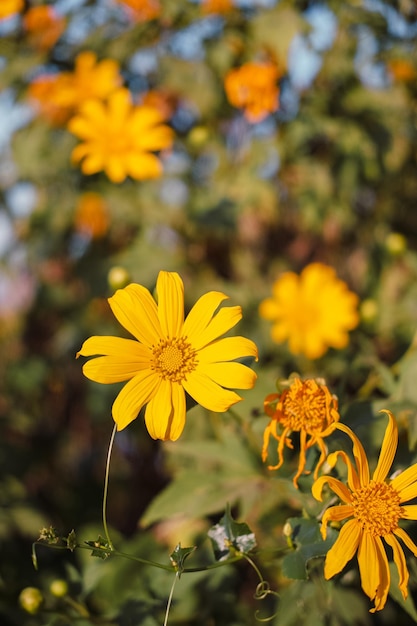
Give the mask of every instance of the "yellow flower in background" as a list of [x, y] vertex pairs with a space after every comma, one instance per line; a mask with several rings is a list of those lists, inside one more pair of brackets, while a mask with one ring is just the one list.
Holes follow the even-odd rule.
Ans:
[[248, 62], [240, 67], [229, 71], [225, 78], [225, 89], [226, 95], [230, 103], [235, 107], [243, 109], [245, 117], [251, 122], [258, 122], [265, 118], [269, 114], [278, 110], [279, 106], [279, 89], [276, 83], [281, 75], [276, 64], [269, 62]]
[[132, 16], [137, 22], [146, 22], [155, 19], [159, 17], [161, 13], [161, 6], [158, 0], [115, 0], [123, 5], [127, 7], [131, 10]]
[[353, 329], [359, 324], [358, 303], [358, 296], [349, 290], [345, 282], [338, 278], [334, 269], [321, 263], [312, 263], [304, 268], [299, 276], [293, 272], [285, 272], [273, 283], [273, 296], [262, 301], [259, 308], [259, 313], [262, 318], [273, 322], [271, 335], [274, 342], [281, 343], [288, 339], [289, 350], [295, 355], [303, 354], [310, 359], [316, 359], [322, 356], [329, 347], [341, 349], [347, 346], [349, 341], [348, 331]]
[[24, 0], [1, 0], [0, 5], [0, 19], [4, 19], [9, 17], [22, 11], [24, 7]]
[[264, 409], [266, 414], [271, 417], [271, 421], [264, 431], [262, 458], [263, 462], [267, 460], [269, 443], [271, 435], [278, 443], [278, 463], [267, 467], [271, 470], [277, 470], [284, 464], [284, 450], [285, 446], [292, 449], [293, 445], [290, 436], [294, 431], [300, 434], [300, 447], [298, 469], [293, 479], [294, 486], [298, 488], [298, 479], [303, 473], [310, 474], [305, 470], [307, 450], [316, 444], [320, 450], [320, 457], [315, 469], [314, 478], [317, 478], [318, 472], [326, 459], [327, 451], [324, 439], [332, 433], [339, 419], [338, 404], [336, 397], [332, 395], [322, 379], [309, 379], [302, 381], [298, 376], [289, 381], [289, 386], [280, 393], [269, 394], [264, 401]]
[[118, 430], [122, 430], [137, 417], [140, 410], [146, 405], [145, 422], [150, 435], [153, 439], [177, 440], [185, 426], [186, 408], [185, 391], [201, 405], [211, 411], [224, 412], [242, 398], [229, 388], [248, 389], [253, 387], [257, 376], [249, 367], [233, 361], [246, 356], [257, 357], [257, 348], [251, 340], [238, 336], [218, 338], [236, 325], [242, 316], [241, 306], [226, 307], [216, 311], [227, 295], [213, 291], [200, 297], [184, 321], [184, 286], [178, 273], [161, 271], [157, 280], [157, 304], [146, 287], [132, 283], [109, 299], [110, 306], [119, 323], [136, 339], [94, 336], [86, 340], [77, 356], [98, 356], [85, 363], [82, 370], [88, 379], [105, 384], [129, 380], [118, 395], [112, 407], [112, 413]]
[[40, 6], [34, 6], [29, 8], [24, 15], [23, 20], [23, 25], [30, 43], [35, 47], [42, 51], [49, 50], [57, 41], [65, 30], [66, 22], [64, 18], [57, 15], [54, 9], [51, 5], [42, 5]]
[[104, 171], [112, 182], [117, 183], [123, 182], [127, 176], [140, 180], [158, 178], [162, 173], [162, 163], [152, 152], [171, 147], [173, 140], [173, 131], [164, 122], [162, 114], [155, 108], [142, 105], [136, 106], [132, 104], [130, 93], [127, 89], [121, 88], [110, 96], [107, 103], [92, 99], [81, 106], [77, 115], [70, 120], [67, 128], [83, 141], [72, 151], [72, 159], [75, 164], [81, 161], [81, 168], [84, 174], [89, 175]]
[[340, 522], [346, 520], [335, 543], [326, 556], [324, 572], [325, 578], [329, 579], [341, 571], [357, 552], [362, 589], [375, 604], [371, 612], [383, 609], [387, 600], [391, 579], [384, 541], [392, 551], [393, 559], [399, 574], [399, 587], [404, 600], [407, 596], [409, 575], [403, 550], [398, 538], [417, 556], [417, 546], [399, 525], [400, 519], [417, 520], [417, 504], [405, 504], [417, 497], [417, 463], [392, 478], [387, 480], [396, 452], [398, 441], [398, 427], [394, 417], [390, 411], [384, 410], [389, 419], [376, 468], [371, 477], [367, 457], [360, 441], [348, 426], [338, 423], [337, 428], [348, 435], [352, 441], [355, 463], [341, 450], [328, 456], [329, 465], [334, 466], [339, 455], [347, 466], [347, 485], [332, 476], [322, 476], [314, 484], [312, 489], [313, 497], [322, 502], [322, 489], [326, 483], [344, 504], [327, 508], [322, 519], [322, 537], [326, 538], [327, 524], [332, 521]]
[[102, 237], [107, 233], [109, 226], [109, 216], [107, 206], [103, 198], [100, 194], [92, 192], [88, 192], [81, 195], [77, 204], [74, 220], [74, 227], [76, 231], [94, 239], [98, 239]]

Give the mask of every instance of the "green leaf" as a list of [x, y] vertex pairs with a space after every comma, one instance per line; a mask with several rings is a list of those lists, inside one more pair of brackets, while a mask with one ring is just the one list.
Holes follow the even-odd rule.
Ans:
[[231, 554], [242, 553], [246, 554], [252, 550], [256, 545], [256, 540], [254, 534], [246, 523], [238, 523], [232, 518], [229, 505], [227, 507], [225, 514], [221, 519], [219, 523], [215, 525], [208, 531], [208, 535], [211, 541], [216, 560], [220, 561], [228, 558]]
[[109, 543], [105, 539], [99, 535], [97, 540], [91, 541], [85, 541], [86, 544], [93, 548], [91, 555], [100, 558], [104, 560], [111, 554], [112, 550]]
[[414, 604], [413, 600], [410, 594], [404, 599], [398, 585], [399, 579], [398, 572], [397, 568], [393, 562], [390, 562], [389, 565], [391, 577], [391, 584], [389, 592], [390, 595], [415, 622], [417, 622], [417, 611]]
[[77, 546], [77, 538], [75, 532], [73, 528], [66, 539], [67, 546], [69, 550], [74, 551], [74, 550]]
[[334, 529], [328, 528], [326, 541], [321, 538], [319, 523], [315, 519], [293, 518], [289, 518], [286, 523], [286, 534], [293, 551], [285, 556], [282, 563], [282, 572], [287, 578], [304, 580], [308, 578], [308, 571], [307, 564], [311, 559], [325, 556], [334, 543], [337, 538], [338, 534]]
[[170, 559], [173, 566], [178, 573], [179, 578], [184, 569], [184, 563], [187, 558], [196, 550], [196, 546], [189, 547], [185, 548], [182, 548], [180, 542], [173, 551], [170, 555]]

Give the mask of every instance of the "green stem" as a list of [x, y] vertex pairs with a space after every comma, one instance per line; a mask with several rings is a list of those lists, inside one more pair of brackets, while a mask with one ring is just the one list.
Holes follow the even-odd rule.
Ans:
[[109, 445], [106, 462], [104, 488], [102, 510], [102, 515], [103, 525], [107, 541], [109, 547], [113, 552], [114, 547], [109, 534], [107, 523], [107, 501], [109, 480], [110, 460], [117, 427], [115, 423], [110, 440]]
[[167, 603], [167, 605], [165, 617], [163, 626], [167, 626], [170, 608], [172, 602], [173, 594], [176, 583], [179, 578], [179, 572], [177, 571], [172, 585]]

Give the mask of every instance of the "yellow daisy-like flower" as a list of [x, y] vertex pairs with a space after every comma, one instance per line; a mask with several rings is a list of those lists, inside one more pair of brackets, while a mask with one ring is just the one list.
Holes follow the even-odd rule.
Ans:
[[279, 106], [279, 89], [276, 83], [281, 74], [276, 64], [269, 62], [248, 62], [240, 67], [230, 70], [226, 76], [224, 83], [226, 95], [229, 101], [233, 106], [243, 109], [245, 117], [251, 122], [259, 122], [269, 114], [278, 110]]
[[4, 19], [22, 11], [24, 7], [24, 0], [3, 0], [0, 3], [0, 19]]
[[263, 318], [274, 322], [271, 333], [273, 341], [280, 343], [288, 340], [290, 350], [294, 355], [303, 354], [310, 359], [316, 359], [322, 356], [329, 347], [341, 349], [347, 346], [349, 340], [348, 331], [354, 329], [359, 322], [358, 307], [358, 296], [349, 290], [345, 282], [337, 278], [334, 269], [321, 263], [312, 263], [304, 268], [300, 276], [292, 272], [285, 272], [273, 283], [273, 296], [262, 301], [259, 308], [259, 314]]
[[162, 174], [162, 166], [160, 160], [152, 152], [171, 147], [173, 140], [173, 131], [164, 123], [164, 116], [155, 108], [143, 105], [136, 106], [132, 104], [130, 93], [127, 89], [121, 88], [111, 95], [106, 102], [91, 100], [84, 103], [80, 108], [78, 114], [69, 121], [68, 130], [84, 141], [72, 151], [72, 159], [74, 163], [81, 162], [81, 168], [84, 174], [91, 175], [103, 170], [111, 181], [115, 183], [123, 182], [127, 176], [140, 180], [156, 178]]
[[83, 373], [91, 380], [102, 383], [128, 381], [115, 400], [112, 411], [118, 430], [122, 430], [136, 418], [142, 407], [146, 405], [145, 422], [150, 435], [153, 439], [176, 440], [180, 436], [185, 424], [186, 408], [185, 391], [201, 405], [211, 411], [224, 412], [242, 398], [229, 388], [248, 389], [253, 387], [257, 376], [250, 368], [233, 360], [247, 356], [257, 357], [257, 348], [251, 340], [238, 336], [218, 339], [242, 318], [241, 306], [226, 307], [215, 313], [221, 302], [228, 298], [224, 293], [212, 291], [200, 297], [184, 321], [184, 289], [182, 280], [177, 273], [160, 271], [156, 285], [158, 305], [146, 288], [135, 283], [117, 291], [109, 300], [110, 307], [119, 322], [134, 336], [136, 340], [114, 337], [92, 337], [85, 341], [78, 355], [86, 356], [105, 355], [89, 360], [83, 367]]
[[398, 538], [417, 556], [417, 546], [399, 525], [400, 519], [417, 520], [417, 504], [404, 504], [417, 497], [417, 464], [412, 465], [390, 481], [387, 477], [395, 457], [398, 441], [398, 430], [396, 420], [390, 411], [384, 410], [389, 419], [376, 468], [371, 477], [367, 457], [360, 441], [348, 426], [340, 423], [336, 427], [347, 434], [353, 441], [354, 464], [343, 450], [330, 454], [327, 460], [332, 467], [340, 456], [346, 464], [348, 473], [347, 485], [332, 476], [321, 476], [314, 484], [312, 489], [313, 497], [322, 502], [322, 489], [326, 483], [342, 501], [342, 505], [334, 506], [326, 510], [322, 519], [322, 537], [326, 538], [327, 522], [348, 520], [343, 526], [335, 543], [326, 556], [324, 572], [325, 578], [329, 579], [341, 571], [357, 552], [362, 589], [375, 604], [371, 612], [381, 610], [385, 606], [390, 586], [390, 571], [383, 541], [392, 549], [393, 559], [399, 573], [399, 587], [405, 600], [408, 593], [407, 587], [409, 576], [404, 553]]
[[[298, 478], [304, 473], [309, 474], [305, 470], [307, 450], [316, 444], [319, 448], [321, 453], [313, 475], [316, 479], [318, 475], [318, 471], [326, 459], [327, 449], [323, 440], [334, 431], [336, 424], [339, 420], [338, 405], [336, 397], [332, 395], [323, 380], [308, 379], [303, 381], [296, 376], [287, 388], [280, 393], [269, 394], [264, 401], [264, 409], [266, 414], [271, 417], [271, 421], [264, 431], [262, 459], [265, 463], [267, 458], [269, 441], [271, 436], [278, 442], [278, 464], [268, 466], [268, 469], [275, 470], [280, 468], [284, 462], [284, 447], [294, 448], [290, 437], [291, 433], [296, 432], [300, 433], [300, 447], [298, 471], [293, 479], [294, 486], [298, 488]], [[276, 431], [279, 426], [282, 432]]]

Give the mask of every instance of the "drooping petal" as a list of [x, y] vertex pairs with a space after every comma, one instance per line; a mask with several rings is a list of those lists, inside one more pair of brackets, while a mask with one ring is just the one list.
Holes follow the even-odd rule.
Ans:
[[163, 335], [168, 338], [178, 338], [183, 334], [184, 314], [184, 290], [183, 281], [177, 273], [171, 272], [161, 271], [158, 276], [156, 288], [158, 296], [158, 315]]
[[384, 482], [392, 466], [398, 443], [398, 429], [396, 421], [392, 413], [387, 410], [383, 410], [388, 415], [389, 421], [385, 433], [379, 457], [377, 466], [373, 474], [373, 479], [377, 482]]
[[381, 540], [379, 536], [372, 536], [369, 532], [364, 532], [358, 550], [358, 561], [362, 588], [371, 600], [375, 602], [375, 607], [370, 611], [373, 612], [382, 609], [385, 605], [388, 594], [390, 583], [390, 576], [387, 557]]
[[312, 494], [315, 499], [321, 502], [323, 500], [322, 495], [322, 490], [325, 484], [328, 484], [332, 491], [337, 494], [342, 501], [348, 504], [352, 502], [350, 490], [339, 480], [333, 477], [329, 476], [321, 476], [313, 483], [312, 488]]
[[405, 530], [400, 527], [399, 527], [393, 531], [396, 536], [401, 539], [410, 551], [417, 557], [417, 546], [412, 540], [406, 532]]
[[401, 591], [403, 598], [406, 599], [408, 594], [408, 586], [409, 574], [404, 553], [401, 546], [393, 534], [385, 535], [384, 539], [388, 545], [390, 545], [393, 551], [393, 556], [394, 562], [397, 567], [398, 572], [399, 576], [399, 587]]
[[232, 362], [228, 362], [226, 363], [209, 363], [203, 364], [199, 363], [197, 370], [198, 372], [207, 376], [216, 383], [227, 388], [248, 389], [252, 389], [256, 381], [257, 377], [256, 373], [248, 367], [240, 363]]
[[198, 350], [206, 346], [219, 337], [224, 334], [236, 325], [242, 317], [242, 311], [240, 306], [235, 306], [231, 307], [225, 307], [219, 310], [219, 312], [214, 316], [205, 329], [192, 342], [194, 349]]
[[[401, 498], [401, 502], [405, 502], [411, 498], [407, 498], [403, 497], [403, 493], [409, 486], [414, 490], [414, 485], [417, 481], [417, 462], [403, 471], [392, 480], [391, 483], [392, 487], [398, 492], [400, 493]], [[417, 492], [415, 496], [411, 497], [417, 497]]]
[[229, 297], [224, 294], [216, 291], [212, 291], [205, 294], [199, 298], [190, 311], [185, 320], [183, 328], [183, 333], [197, 350], [201, 346], [197, 344], [201, 334], [206, 328], [220, 304], [223, 301]]
[[360, 483], [362, 487], [363, 486], [368, 485], [370, 477], [369, 468], [367, 457], [360, 441], [356, 435], [348, 426], [344, 424], [339, 422], [336, 427], [338, 429], [344, 432], [349, 436], [352, 441], [353, 445], [353, 453]]
[[329, 522], [334, 521], [340, 522], [353, 516], [353, 507], [350, 505], [340, 505], [332, 507], [326, 509], [323, 515], [322, 520], [321, 532], [323, 539], [326, 539], [327, 533], [327, 526]]
[[258, 355], [257, 347], [254, 342], [244, 337], [238, 336], [233, 336], [220, 339], [206, 346], [200, 350], [198, 358], [200, 363], [213, 363], [230, 361], [247, 356], [253, 356], [257, 361]]
[[162, 380], [158, 391], [151, 401], [147, 405], [145, 413], [145, 421], [148, 431], [152, 438], [164, 440], [174, 440], [179, 437], [184, 427], [186, 411], [184, 390], [177, 384], [173, 385], [169, 380]]
[[137, 284], [131, 284], [123, 289], [119, 289], [108, 301], [113, 312], [119, 323], [139, 341], [150, 347], [154, 344], [157, 344], [162, 335], [162, 332], [158, 317], [156, 304], [149, 291], [141, 285]]
[[352, 519], [344, 524], [335, 543], [327, 554], [324, 569], [324, 575], [326, 579], [329, 579], [341, 571], [345, 566], [353, 557], [359, 545], [362, 533], [361, 528], [356, 519]]
[[[349, 456], [343, 450], [338, 450], [328, 455], [327, 461], [331, 468], [335, 467], [338, 458], [341, 457], [345, 463], [348, 471], [347, 483], [352, 491], [358, 490], [361, 486], [357, 472]], [[332, 427], [336, 428], [335, 423]]]
[[106, 355], [94, 358], [83, 365], [83, 372], [86, 377], [96, 382], [107, 384], [128, 380], [137, 374], [141, 370], [149, 368], [150, 364], [150, 353], [148, 348], [133, 340], [115, 337], [97, 336], [93, 336], [86, 340], [77, 355], [85, 356]]
[[122, 390], [120, 391], [113, 404], [112, 411], [113, 417], [119, 431], [123, 429], [137, 417], [140, 410], [147, 403], [157, 394], [161, 379], [150, 370], [145, 370], [138, 373], [135, 377], [125, 384]]
[[194, 371], [189, 376], [187, 380], [183, 381], [183, 386], [187, 393], [198, 403], [207, 409], [216, 412], [224, 412], [229, 409], [232, 405], [238, 402], [242, 399], [238, 394], [230, 390], [224, 389], [205, 375]]

